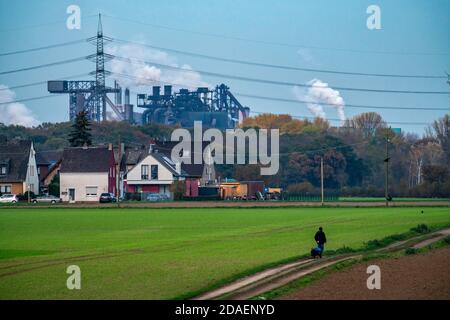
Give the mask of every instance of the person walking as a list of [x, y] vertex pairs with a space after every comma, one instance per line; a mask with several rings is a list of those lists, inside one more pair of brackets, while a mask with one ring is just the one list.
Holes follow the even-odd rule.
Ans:
[[318, 245], [318, 246], [321, 250], [320, 255], [320, 259], [322, 256], [322, 254], [324, 250], [324, 244], [327, 242], [325, 233], [323, 232], [323, 228], [321, 227], [319, 227], [319, 229], [316, 233], [314, 237], [315, 240]]

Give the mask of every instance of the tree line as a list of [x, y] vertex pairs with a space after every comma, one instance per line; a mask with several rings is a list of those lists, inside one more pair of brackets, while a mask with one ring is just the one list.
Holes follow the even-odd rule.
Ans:
[[[216, 169], [218, 177], [222, 179], [232, 177], [239, 180], [264, 180], [266, 185], [282, 187], [290, 193], [315, 195], [320, 193], [320, 160], [324, 162], [324, 183], [327, 192], [347, 196], [384, 196], [386, 145], [389, 153], [389, 194], [394, 197], [404, 196], [419, 197], [450, 197], [450, 116], [445, 115], [432, 123], [421, 137], [416, 134], [394, 132], [378, 113], [370, 112], [357, 115], [345, 121], [342, 126], [334, 127], [327, 121], [317, 117], [314, 121], [295, 119], [288, 115], [263, 114], [245, 119], [240, 127], [245, 128], [280, 129], [280, 170], [276, 176], [260, 176], [259, 165], [218, 165]], [[31, 139], [34, 143], [37, 151], [62, 149], [69, 146], [95, 145], [122, 142], [129, 146], [147, 145], [154, 140], [169, 140], [174, 127], [159, 124], [133, 125], [123, 122], [89, 123], [85, 116], [79, 116], [75, 122], [45, 123], [33, 128], [0, 124], [0, 134], [8, 138]]]

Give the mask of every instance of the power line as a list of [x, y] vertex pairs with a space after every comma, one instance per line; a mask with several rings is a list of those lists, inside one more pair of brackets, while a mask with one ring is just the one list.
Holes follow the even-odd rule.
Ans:
[[[184, 84], [175, 83], [160, 81], [149, 78], [132, 76], [114, 72], [111, 72], [111, 74], [126, 78], [133, 79], [144, 79], [153, 81], [158, 83], [174, 85], [178, 85], [179, 86]], [[386, 122], [385, 120], [386, 123], [391, 124], [398, 124], [417, 125], [427, 125], [430, 123], [420, 122]], [[305, 118], [310, 119], [316, 119], [316, 117], [306, 116], [294, 116], [290, 115], [294, 118], [298, 118], [301, 119]], [[269, 113], [271, 112], [251, 111], [251, 113], [258, 114], [262, 114]], [[337, 121], [342, 121], [341, 119], [337, 119], [329, 118], [326, 120]], [[296, 101], [297, 103], [301, 101]], [[291, 100], [294, 101], [296, 100]]]
[[[0, 88], [0, 91], [9, 90], [13, 90], [21, 88], [29, 87], [34, 86], [46, 84], [49, 82], [47, 81], [39, 81], [41, 82], [37, 82], [19, 85], [13, 86], [7, 86], [3, 88]], [[80, 77], [84, 76], [88, 76], [91, 74], [89, 73], [82, 73], [84, 74], [80, 74], [72, 76], [55, 79], [58, 80], [71, 79]]]
[[[236, 92], [235, 94], [236, 96], [245, 97], [263, 100], [277, 101], [291, 103], [306, 103], [331, 106], [336, 106], [336, 104], [304, 100], [300, 100], [284, 98], [273, 97], [248, 94]], [[359, 108], [376, 109], [399, 110], [433, 110], [433, 111], [437, 110], [450, 111], [450, 108], [437, 108], [433, 107], [429, 108], [423, 107], [403, 107], [381, 106], [363, 105], [347, 104], [342, 105], [350, 108]]]
[[[304, 100], [300, 100], [274, 97], [264, 96], [235, 92], [234, 95], [242, 97], [245, 97], [263, 100], [276, 101], [291, 103], [308, 103], [324, 105], [331, 106], [336, 106], [336, 104], [321, 102]], [[403, 107], [381, 106], [365, 105], [349, 104], [345, 104], [345, 107], [356, 108], [378, 109], [397, 110], [428, 110], [439, 111], [441, 110], [446, 111], [450, 111], [450, 108], [437, 108], [433, 107], [429, 108], [421, 107]], [[131, 79], [148, 80], [158, 83], [162, 84], [166, 84], [176, 86], [190, 86], [185, 84], [169, 82], [157, 80], [150, 78], [133, 76], [115, 72], [110, 73], [122, 77]]]
[[148, 26], [154, 28], [164, 29], [174, 31], [186, 33], [196, 34], [198, 35], [226, 39], [244, 42], [255, 43], [266, 45], [271, 45], [289, 47], [333, 51], [351, 52], [355, 53], [372, 54], [402, 55], [450, 55], [450, 52], [416, 52], [408, 51], [404, 52], [384, 51], [374, 51], [355, 49], [312, 46], [307, 46], [302, 44], [286, 43], [254, 39], [212, 33], [190, 30], [168, 26], [161, 25], [144, 22], [121, 17], [117, 17], [109, 15], [103, 14], [105, 17], [121, 21], [133, 23]]
[[0, 101], [0, 105], [5, 105], [15, 103], [19, 103], [29, 101], [39, 100], [53, 97], [57, 97], [59, 95], [44, 95], [46, 96], [41, 96], [26, 98], [11, 101], [1, 102]]
[[[21, 26], [10, 28], [4, 29], [0, 29], [0, 33], [4, 32], [8, 32], [24, 30], [37, 28], [49, 26], [59, 24], [65, 24], [67, 20], [65, 19], [66, 20], [61, 20], [45, 23], [38, 24], [25, 26]], [[82, 16], [83, 19], [89, 19], [93, 17], [97, 17], [99, 15], [95, 14], [90, 15]]]
[[50, 45], [32, 48], [14, 51], [7, 52], [3, 53], [0, 53], [0, 56], [6, 56], [18, 54], [26, 53], [44, 50], [55, 48], [68, 46], [76, 44], [83, 43], [87, 41], [87, 39], [79, 39], [81, 40], [77, 40], [66, 42]]
[[0, 75], [2, 75], [20, 72], [27, 71], [44, 68], [53, 66], [60, 65], [77, 62], [80, 61], [84, 60], [88, 57], [85, 56], [81, 57], [64, 60], [51, 63], [38, 65], [34, 66], [17, 69], [5, 71], [0, 72]]
[[357, 76], [383, 77], [402, 78], [432, 79], [447, 79], [447, 76], [429, 75], [418, 75], [396, 74], [368, 73], [344, 71], [320, 69], [298, 67], [283, 65], [279, 65], [264, 63], [235, 59], [213, 56], [185, 51], [150, 45], [142, 43], [118, 39], [113, 39], [113, 41], [132, 44], [148, 47], [153, 49], [201, 58], [225, 62], [254, 66], [287, 70], [300, 71], [324, 73]]
[[[145, 65], [150, 64], [164, 69], [188, 72], [191, 73], [196, 73], [208, 76], [238, 80], [250, 82], [260, 83], [292, 87], [293, 86], [308, 88], [315, 88], [315, 86], [301, 83], [287, 82], [272, 80], [232, 75], [200, 70], [194, 70], [183, 67], [172, 66], [164, 64], [132, 58], [127, 58], [119, 56], [114, 56], [115, 59], [127, 62], [131, 64], [136, 64]], [[428, 91], [406, 90], [394, 90], [376, 89], [364, 88], [342, 87], [333, 86], [335, 90], [348, 91], [364, 92], [379, 93], [411, 94], [425, 94], [450, 95], [450, 91]]]

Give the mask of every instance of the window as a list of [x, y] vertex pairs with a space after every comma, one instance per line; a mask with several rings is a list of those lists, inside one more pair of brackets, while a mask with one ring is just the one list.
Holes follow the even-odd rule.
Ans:
[[89, 186], [87, 187], [86, 188], [86, 196], [97, 196], [97, 186]]
[[0, 193], [4, 194], [7, 193], [5, 194], [11, 193], [11, 185], [0, 185]]
[[6, 175], [7, 173], [7, 165], [0, 165], [0, 175]]
[[144, 180], [148, 180], [149, 178], [149, 166], [147, 165], [141, 165], [141, 179]]
[[158, 165], [151, 165], [151, 179], [153, 180], [157, 180], [158, 178]]

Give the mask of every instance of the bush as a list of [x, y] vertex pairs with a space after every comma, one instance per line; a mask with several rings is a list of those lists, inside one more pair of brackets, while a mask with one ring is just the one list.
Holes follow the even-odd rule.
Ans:
[[288, 186], [287, 191], [290, 194], [298, 194], [313, 195], [317, 195], [321, 194], [319, 189], [314, 187], [310, 182], [302, 182], [300, 183], [292, 184]]
[[431, 229], [425, 224], [420, 224], [413, 228], [411, 228], [411, 231], [418, 233], [423, 234], [431, 232]]
[[444, 238], [444, 242], [447, 242], [445, 243], [450, 244], [450, 235]]
[[28, 201], [28, 193], [30, 193], [30, 199], [34, 199], [36, 198], [36, 194], [35, 196], [34, 192], [26, 191], [25, 193], [17, 195], [18, 200], [21, 201]]
[[413, 255], [418, 253], [418, 249], [412, 248], [408, 248], [405, 250], [405, 254], [408, 255]]

